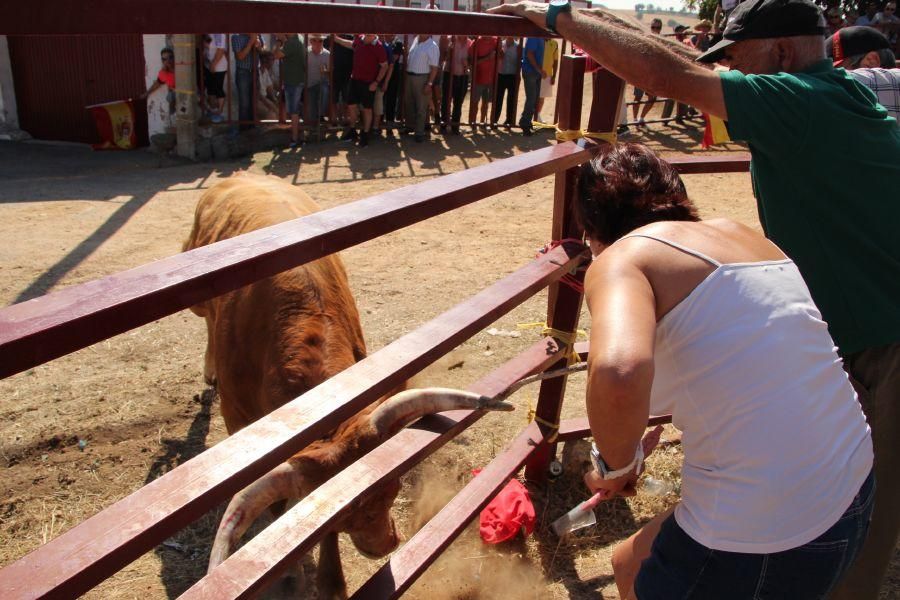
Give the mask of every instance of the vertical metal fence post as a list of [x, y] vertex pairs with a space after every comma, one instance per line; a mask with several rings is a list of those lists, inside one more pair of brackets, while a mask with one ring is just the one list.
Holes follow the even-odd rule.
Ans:
[[[583, 56], [562, 56], [559, 72], [559, 91], [567, 94], [566, 101], [560, 106], [559, 127], [562, 131], [580, 129], [584, 75], [586, 60]], [[572, 205], [574, 201], [577, 167], [555, 175], [553, 219], [551, 239], [582, 238], [582, 232], [575, 222], [572, 213]], [[576, 332], [582, 304], [582, 294], [565, 285], [557, 283], [549, 287], [547, 321], [548, 327], [567, 332]], [[535, 418], [545, 436], [552, 436], [556, 430], [544, 423], [558, 424], [567, 382], [566, 376], [541, 381]], [[548, 464], [555, 455], [556, 443], [550, 443], [536, 450], [527, 464], [525, 474], [529, 481], [540, 483], [546, 478]], [[562, 359], [548, 369], [565, 368], [568, 359]], [[578, 273], [577, 280], [583, 280], [583, 273]]]
[[606, 69], [600, 68], [593, 73], [593, 86], [592, 105], [589, 115], [588, 130], [595, 132], [615, 132], [619, 122], [620, 108], [625, 90], [625, 82]]

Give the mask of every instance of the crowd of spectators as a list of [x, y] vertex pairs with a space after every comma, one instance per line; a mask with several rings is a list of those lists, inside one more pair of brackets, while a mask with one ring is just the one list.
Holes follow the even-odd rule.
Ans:
[[[306, 140], [322, 140], [322, 125], [341, 128], [340, 138], [365, 147], [373, 137], [397, 130], [421, 143], [434, 133], [459, 135], [461, 123], [483, 128], [498, 127], [505, 106], [504, 126], [510, 130], [516, 123], [520, 81], [524, 82], [524, 108], [517, 122], [525, 135], [532, 135], [534, 122], [544, 121], [541, 111], [545, 98], [552, 96], [560, 59], [559, 44], [554, 40], [485, 36], [450, 36], [375, 34], [353, 35], [346, 34], [252, 33], [226, 34], [203, 34], [198, 56], [203, 69], [198, 73], [200, 117], [212, 124], [231, 122], [235, 131], [249, 129], [262, 122], [290, 121], [290, 148], [298, 147]], [[159, 79], [144, 96], [167, 84], [170, 101], [174, 107], [174, 52], [164, 49]], [[470, 98], [468, 115], [462, 114], [466, 97]], [[234, 99], [237, 111], [231, 111], [229, 97]]]

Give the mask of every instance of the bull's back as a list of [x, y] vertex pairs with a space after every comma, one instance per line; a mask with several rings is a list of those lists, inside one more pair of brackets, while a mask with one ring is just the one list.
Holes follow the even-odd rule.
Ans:
[[[357, 309], [342, 262], [337, 255], [330, 255], [220, 296], [195, 308], [194, 312], [206, 317], [222, 408], [228, 430], [232, 433], [313, 387], [366, 355]], [[193, 229], [184, 247], [189, 250], [310, 214], [319, 210], [318, 205], [299, 188], [272, 177], [240, 175], [228, 179], [210, 188], [198, 201]]]

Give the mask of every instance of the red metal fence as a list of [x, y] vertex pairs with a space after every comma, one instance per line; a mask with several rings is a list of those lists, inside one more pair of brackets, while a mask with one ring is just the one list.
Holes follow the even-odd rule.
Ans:
[[[0, 571], [0, 598], [69, 597], [83, 593], [265, 473], [549, 284], [548, 325], [561, 331], [575, 330], [582, 299], [579, 293], [556, 282], [587, 259], [585, 252], [559, 246], [331, 379], [118, 502]], [[556, 174], [552, 238], [581, 237], [570, 217], [575, 168], [593, 155], [596, 146], [579, 139], [376, 196], [225, 241], [0, 310], [0, 375], [5, 377], [268, 276], [551, 174]], [[186, 598], [247, 597], [259, 592], [328, 531], [329, 525], [390, 478], [400, 476], [482, 416], [477, 412], [458, 411], [421, 419], [323, 485], [185, 593]], [[524, 463], [528, 476], [539, 481], [555, 448], [555, 429], [533, 422], [355, 594], [362, 599], [400, 596]], [[176, 20], [185, 27], [229, 31], [243, 15], [242, 28], [263, 28], [274, 16], [260, 17], [256, 9], [263, 5], [289, 21], [309, 12], [310, 4], [199, 0], [168, 3], [186, 8], [191, 17]], [[559, 340], [547, 337], [469, 388], [492, 397], [522, 377], [563, 364], [573, 349]], [[61, 32], [58, 24], [67, 22], [78, 33], [96, 33], [110, 25], [103, 19], [83, 20], [80, 10], [108, 5], [113, 0], [92, 0], [81, 3], [55, 2], [65, 14], [39, 11], [28, 28], [17, 23], [18, 33]], [[594, 76], [595, 95], [588, 128], [607, 132], [615, 128], [624, 83], [605, 71]], [[585, 58], [565, 56], [560, 71], [560, 88], [573, 91], [559, 107], [560, 128], [579, 129]], [[440, 31], [491, 34], [532, 32], [518, 19], [449, 14]], [[117, 2], [132, 7], [110, 20], [130, 31], [155, 31], [174, 20], [158, 2]], [[423, 11], [341, 7], [343, 31], [362, 31], [374, 9], [397, 15], [400, 24], [384, 17], [378, 29], [389, 32], [417, 24], [403, 19]], [[747, 155], [714, 158], [678, 157], [668, 159], [684, 173], [746, 171]], [[565, 379], [543, 381], [537, 411], [543, 422], [558, 423]], [[589, 434], [584, 419], [559, 424], [560, 440]], [[210, 28], [199, 8], [214, 5], [219, 18]], [[27, 11], [16, 6], [13, 18], [25, 18]]]

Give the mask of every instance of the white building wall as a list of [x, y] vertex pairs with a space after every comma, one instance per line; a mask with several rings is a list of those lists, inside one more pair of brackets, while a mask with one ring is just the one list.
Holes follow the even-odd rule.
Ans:
[[[156, 134], [165, 133], [174, 126], [174, 118], [169, 112], [169, 106], [167, 100], [167, 89], [164, 85], [147, 98], [148, 124], [148, 131], [151, 136]], [[148, 89], [157, 78], [157, 74], [161, 67], [160, 53], [166, 45], [166, 36], [162, 34], [143, 35], [143, 40], [145, 64], [145, 77], [146, 89]]]

